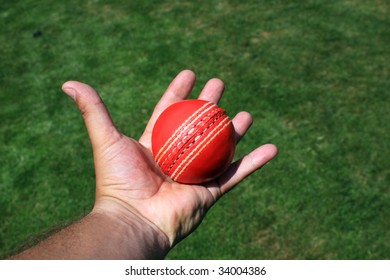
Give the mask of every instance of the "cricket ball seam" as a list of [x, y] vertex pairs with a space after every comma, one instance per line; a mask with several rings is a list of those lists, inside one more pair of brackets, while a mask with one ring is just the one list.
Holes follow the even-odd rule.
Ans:
[[[173, 167], [183, 154], [193, 146], [206, 132], [211, 127], [224, 115], [220, 114], [199, 134], [195, 136], [194, 140], [185, 147], [181, 153], [176, 156], [172, 163], [167, 170], [168, 172], [169, 173]], [[204, 121], [207, 118], [203, 118]], [[194, 131], [196, 132], [196, 128]], [[196, 134], [195, 132], [194, 134]]]
[[[223, 130], [231, 124], [231, 120], [225, 115], [223, 120], [203, 139], [202, 140], [196, 147], [195, 149], [191, 151], [191, 152], [181, 163], [176, 169], [171, 176], [173, 180], [177, 181], [179, 178], [185, 171], [188, 167], [200, 154]], [[192, 155], [198, 150], [199, 150], [194, 156]], [[221, 129], [219, 127], [223, 126]], [[216, 131], [218, 132], [214, 133], [212, 133]], [[207, 142], [204, 144], [202, 143]], [[182, 165], [185, 164], [184, 166]]]
[[[215, 109], [211, 112], [207, 113], [206, 117], [204, 115], [207, 111], [211, 110], [212, 106], [203, 112], [189, 124], [184, 128], [182, 129], [180, 133], [176, 135], [175, 139], [173, 139], [171, 144], [169, 145], [168, 149], [169, 149], [173, 146], [174, 146], [170, 151], [168, 155], [167, 155], [162, 163], [161, 160], [159, 165], [164, 166], [167, 161], [169, 165], [169, 160], [181, 149], [186, 147], [187, 142], [183, 140], [191, 138], [197, 133], [197, 128], [204, 124], [207, 120], [211, 119], [211, 118], [214, 114]], [[198, 119], [202, 118], [201, 120]]]
[[[171, 148], [180, 137], [183, 132], [186, 131], [186, 128], [192, 125], [206, 112], [210, 110], [214, 107], [216, 107], [216, 105], [210, 102], [209, 102], [205, 104], [184, 121], [183, 123], [172, 135], [164, 144], [160, 149], [155, 158], [156, 158], [156, 162], [161, 165], [163, 164], [161, 161], [164, 157], [168, 150], [170, 153], [166, 158], [165, 156], [165, 161], [169, 157], [172, 152]], [[198, 113], [202, 111], [202, 115]], [[209, 108], [204, 108], [207, 107]]]
[[185, 138], [190, 138], [197, 133], [197, 128], [212, 119], [220, 109], [213, 103], [209, 102], [205, 104], [208, 106], [202, 106], [203, 113], [197, 110], [197, 116], [192, 115], [185, 121], [187, 125], [181, 128], [180, 132], [176, 130], [173, 135], [175, 139], [170, 138], [166, 143], [169, 143], [171, 141], [169, 145], [166, 149], [169, 150], [169, 154], [166, 156], [166, 150], [163, 154], [164, 157], [161, 160], [161, 158], [157, 161], [163, 170], [166, 170], [165, 165], [168, 164], [172, 157], [181, 149], [186, 146], [186, 142], [182, 140]]

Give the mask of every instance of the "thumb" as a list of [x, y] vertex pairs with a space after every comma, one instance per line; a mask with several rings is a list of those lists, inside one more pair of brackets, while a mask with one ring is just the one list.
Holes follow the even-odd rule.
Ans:
[[75, 81], [69, 81], [64, 83], [62, 87], [63, 92], [65, 93], [73, 99], [81, 112], [92, 144], [93, 150], [104, 148], [110, 145], [121, 137], [121, 135], [115, 126], [106, 107], [97, 92], [91, 86]]

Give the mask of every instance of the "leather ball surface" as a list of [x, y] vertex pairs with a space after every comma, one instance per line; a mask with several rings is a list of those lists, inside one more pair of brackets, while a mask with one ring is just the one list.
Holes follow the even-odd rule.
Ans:
[[232, 122], [223, 109], [211, 102], [200, 100], [185, 100], [173, 104], [164, 111], [157, 120], [153, 129], [152, 136], [152, 150], [155, 160], [163, 172], [177, 182], [189, 184], [197, 184], [206, 182], [214, 179], [221, 175], [230, 165], [234, 156], [236, 143], [235, 136], [235, 131]]

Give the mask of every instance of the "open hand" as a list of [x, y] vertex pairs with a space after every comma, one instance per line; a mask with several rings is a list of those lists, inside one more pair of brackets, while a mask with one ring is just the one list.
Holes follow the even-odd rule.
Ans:
[[[195, 83], [195, 74], [188, 70], [183, 70], [171, 83], [155, 108], [143, 134], [138, 141], [122, 134], [115, 126], [106, 107], [96, 91], [88, 85], [73, 81], [66, 82], [63, 86], [63, 91], [74, 99], [83, 116], [93, 148], [96, 177], [96, 198], [94, 211], [107, 211], [125, 221], [136, 215], [148, 225], [165, 234], [171, 247], [189, 234], [199, 225], [209, 208], [224, 194], [230, 190], [246, 177], [270, 161], [277, 153], [276, 147], [271, 144], [262, 145], [241, 159], [233, 163], [225, 173], [215, 180], [202, 185], [187, 185], [176, 183], [162, 173], [153, 158], [151, 150], [151, 134], [155, 122], [164, 109], [176, 102], [186, 99], [190, 93]], [[218, 79], [211, 79], [204, 87], [198, 98], [216, 103], [220, 100], [224, 87], [223, 83]], [[237, 142], [242, 138], [252, 123], [251, 115], [246, 112], [240, 112], [232, 119], [236, 134]]]

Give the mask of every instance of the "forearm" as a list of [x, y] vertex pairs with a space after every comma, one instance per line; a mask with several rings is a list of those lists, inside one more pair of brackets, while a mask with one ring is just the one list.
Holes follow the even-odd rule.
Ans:
[[37, 245], [13, 257], [12, 259], [160, 259], [164, 258], [169, 248], [168, 242], [166, 236], [152, 225], [148, 223], [137, 215], [130, 213], [119, 213], [99, 207], [94, 209], [91, 213], [79, 221], [69, 226]]

